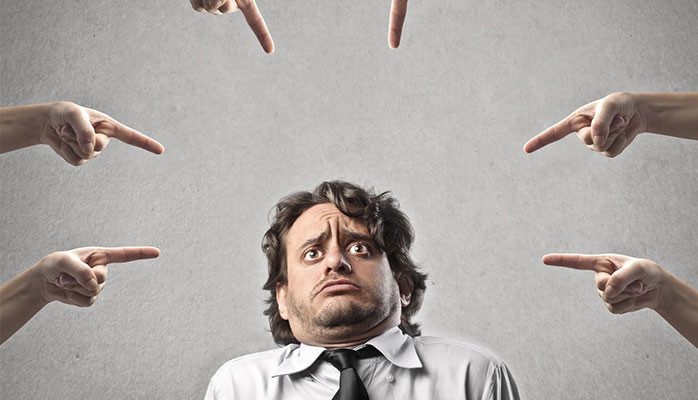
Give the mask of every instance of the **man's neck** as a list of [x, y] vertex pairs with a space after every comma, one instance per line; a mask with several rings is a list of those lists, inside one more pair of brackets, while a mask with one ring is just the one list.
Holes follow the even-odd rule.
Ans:
[[353, 348], [365, 343], [394, 327], [398, 326], [399, 321], [394, 321], [390, 318], [367, 330], [359, 329], [355, 326], [349, 327], [340, 327], [328, 329], [324, 329], [316, 334], [298, 338], [300, 342], [308, 345], [327, 348], [328, 349]]

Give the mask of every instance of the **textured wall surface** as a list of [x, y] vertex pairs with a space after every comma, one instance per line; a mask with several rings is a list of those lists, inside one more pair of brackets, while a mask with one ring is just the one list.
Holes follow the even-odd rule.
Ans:
[[472, 341], [493, 350], [510, 366], [526, 399], [628, 398], [687, 399], [698, 394], [698, 351], [651, 310], [620, 316], [608, 313], [595, 293], [592, 273], [545, 267], [539, 258], [548, 251], [611, 252], [651, 258], [682, 279], [698, 287], [698, 143], [644, 134], [616, 159], [606, 159], [585, 149], [574, 135], [529, 156], [520, 150], [526, 140], [578, 107], [614, 91], [698, 91], [698, 3], [694, 0], [646, 1], [411, 1], [400, 49], [387, 48], [388, 1], [258, 1], [278, 48], [272, 56], [264, 54], [240, 14], [217, 17], [195, 13], [186, 1], [1, 1], [0, 37], [0, 105], [68, 100], [103, 111], [162, 142], [167, 151], [159, 157], [114, 141], [99, 158], [78, 169], [67, 164], [46, 147], [35, 147], [0, 156], [0, 275], [3, 282], [51, 252], [89, 245], [153, 245], [163, 249], [160, 259], [111, 266], [107, 286], [94, 306], [84, 309], [51, 303], [0, 348], [0, 388], [3, 399], [201, 399], [211, 375], [229, 358], [274, 347], [263, 313], [266, 268], [260, 244], [269, 211], [279, 197], [329, 179], [343, 179], [392, 191], [414, 223], [417, 237], [413, 255], [430, 277], [424, 307], [418, 316], [425, 333]]

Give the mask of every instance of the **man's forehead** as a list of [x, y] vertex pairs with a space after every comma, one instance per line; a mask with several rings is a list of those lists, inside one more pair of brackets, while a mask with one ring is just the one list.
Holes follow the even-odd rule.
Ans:
[[364, 224], [359, 219], [348, 217], [333, 205], [328, 203], [315, 205], [304, 212], [298, 217], [291, 227], [288, 233], [288, 241], [291, 242], [298, 240], [304, 240], [308, 237], [314, 236], [320, 233], [327, 231], [330, 226], [337, 224], [340, 229], [346, 229], [358, 233], [368, 234], [368, 230]]

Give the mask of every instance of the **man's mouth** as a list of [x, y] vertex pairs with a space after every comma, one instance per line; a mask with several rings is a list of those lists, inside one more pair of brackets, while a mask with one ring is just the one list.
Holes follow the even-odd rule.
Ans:
[[322, 293], [339, 293], [343, 292], [356, 291], [360, 289], [359, 287], [349, 280], [345, 279], [337, 279], [326, 282], [321, 288], [320, 291]]

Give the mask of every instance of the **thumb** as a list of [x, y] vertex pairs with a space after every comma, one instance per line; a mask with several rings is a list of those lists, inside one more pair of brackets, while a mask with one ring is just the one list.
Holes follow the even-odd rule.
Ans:
[[640, 281], [647, 277], [647, 270], [640, 264], [631, 262], [614, 272], [608, 280], [604, 291], [607, 297], [615, 297], [625, 290], [635, 282]]
[[81, 261], [77, 255], [71, 253], [67, 257], [60, 259], [56, 266], [56, 270], [61, 273], [56, 280], [56, 285], [60, 287], [76, 283], [88, 290], [95, 290], [98, 286], [96, 275], [89, 265]]
[[597, 104], [594, 116], [591, 123], [591, 131], [593, 143], [598, 147], [603, 146], [607, 141], [612, 121], [619, 111], [619, 106], [616, 102], [608, 101], [602, 101]]
[[76, 109], [66, 112], [65, 117], [67, 122], [76, 134], [77, 141], [81, 149], [88, 155], [94, 151], [95, 143], [95, 132], [94, 128], [90, 122], [88, 114], [82, 107], [75, 105]]

